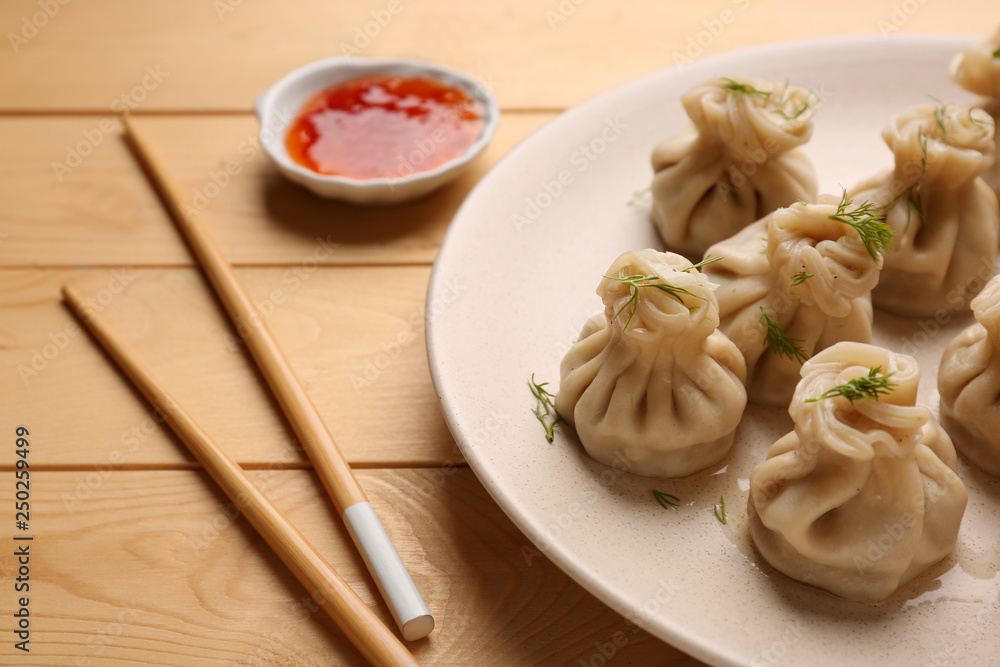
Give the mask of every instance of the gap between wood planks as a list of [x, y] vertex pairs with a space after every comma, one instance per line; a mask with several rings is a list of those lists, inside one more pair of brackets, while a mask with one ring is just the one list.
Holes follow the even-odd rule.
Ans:
[[[196, 462], [184, 462], [182, 463], [170, 463], [102, 464], [98, 465], [88, 464], [31, 464], [31, 470], [38, 472], [88, 472], [99, 468], [126, 471], [147, 471], [151, 472], [166, 471], [202, 470], [202, 466]], [[452, 468], [469, 468], [467, 461], [420, 461], [367, 462], [351, 462], [351, 468], [356, 470], [433, 470], [445, 466]], [[279, 471], [312, 470], [313, 466], [308, 461], [283, 463], [263, 462], [240, 463], [241, 468], [247, 471], [258, 471], [275, 470]], [[16, 467], [11, 464], [0, 464], [0, 473], [11, 472]]]
[[[0, 109], [0, 117], [57, 117], [61, 116], [74, 117], [119, 117], [123, 115], [110, 109]], [[236, 109], [180, 109], [139, 109], [131, 111], [128, 115], [140, 117], [199, 116], [217, 117], [222, 116], [251, 116], [255, 114], [250, 108]], [[566, 110], [566, 107], [517, 107], [513, 108], [501, 108], [501, 114], [559, 114]]]

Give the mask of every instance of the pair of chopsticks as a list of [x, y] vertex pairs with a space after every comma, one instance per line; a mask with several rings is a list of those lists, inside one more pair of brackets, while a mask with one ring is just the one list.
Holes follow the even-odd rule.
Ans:
[[[126, 134], [140, 162], [243, 339], [309, 457], [371, 573], [405, 639], [416, 640], [428, 635], [434, 627], [433, 618], [361, 487], [317, 411], [223, 254], [197, 219], [185, 213], [176, 194], [178, 190], [145, 136], [125, 117]], [[228, 456], [176, 403], [161, 384], [126, 345], [115, 338], [71, 286], [62, 287], [66, 303], [154, 407], [158, 408], [171, 428], [279, 557], [370, 662], [380, 665], [417, 665], [409, 651], [262, 492], [256, 489], [237, 462]]]

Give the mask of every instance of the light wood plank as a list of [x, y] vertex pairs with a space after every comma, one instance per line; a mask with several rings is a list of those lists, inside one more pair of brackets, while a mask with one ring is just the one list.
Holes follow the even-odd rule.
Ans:
[[[83, 499], [76, 494], [85, 475], [72, 472], [35, 472], [32, 478], [30, 604], [31, 621], [30, 654], [16, 652], [11, 641], [0, 643], [0, 661], [9, 664], [159, 665], [288, 664], [302, 665], [361, 664], [359, 656], [323, 612], [311, 611], [303, 589], [201, 471], [115, 471]], [[431, 637], [408, 645], [425, 665], [520, 664], [599, 664], [600, 646], [613, 646], [615, 665], [697, 665], [682, 654], [639, 630], [580, 588], [531, 546], [489, 497], [469, 470], [362, 471], [360, 479], [439, 622]], [[306, 471], [260, 472], [251, 476], [385, 621], [392, 622], [342, 527], [323, 498], [318, 479]], [[10, 548], [0, 554], [0, 570], [8, 582], [18, 566]], [[13, 501], [13, 474], [8, 472], [0, 489], [0, 502], [9, 507]], [[32, 434], [32, 453], [50, 446], [43, 436]], [[0, 632], [11, 638], [12, 616], [4, 613]], [[13, 591], [4, 591], [4, 608], [9, 608]]]
[[[418, 57], [462, 68], [492, 83], [504, 108], [564, 108], [634, 77], [674, 64], [676, 54], [706, 55], [772, 41], [823, 35], [894, 30], [987, 34], [997, 19], [980, 0], [918, 3], [843, 0], [837, 3], [789, 3], [778, 0], [715, 0], [700, 3], [628, 1], [603, 2], [512, 0], [502, 3], [456, 3], [450, 0], [366, 0], [350, 2], [307, 0], [285, 3], [259, 3], [236, 0], [164, 0], [136, 3], [125, 0], [105, 0], [59, 5], [56, 0], [43, 1], [60, 8], [30, 39], [0, 48], [0, 109], [109, 109], [124, 95], [140, 109], [248, 110], [254, 99], [286, 72], [311, 61], [343, 53], [343, 45], [361, 47], [355, 55]], [[17, 35], [40, 12], [37, 0], [0, 2], [0, 25]], [[147, 67], [161, 73], [150, 77]]]
[[[322, 264], [432, 263], [451, 218], [470, 189], [501, 156], [554, 114], [505, 114], [493, 142], [461, 179], [418, 201], [396, 207], [359, 207], [322, 199], [283, 179], [256, 145], [257, 123], [251, 115], [148, 117], [136, 121], [150, 137], [182, 189], [186, 202], [198, 211], [232, 264], [293, 264], [314, 260], [317, 238], [341, 244], [341, 251], [320, 256]], [[0, 266], [191, 265], [191, 257], [121, 137], [119, 123], [107, 117], [0, 117], [0, 254]], [[66, 156], [96, 142], [100, 142], [79, 163]], [[68, 173], [56, 165], [77, 164]], [[101, 124], [115, 128], [103, 134]], [[227, 164], [236, 175], [226, 173]]]
[[[200, 274], [192, 269], [128, 269], [92, 271], [0, 270], [0, 403], [6, 408], [0, 422], [12, 428], [19, 420], [36, 424], [49, 444], [37, 454], [37, 464], [112, 467], [187, 465], [193, 460], [157, 420], [148, 406], [59, 302], [59, 285], [71, 279], [116, 334], [126, 339], [194, 418], [243, 465], [303, 466], [307, 460], [227, 319]], [[424, 302], [430, 267], [321, 268], [304, 264], [288, 267], [238, 269], [238, 274], [349, 461], [360, 466], [436, 465], [463, 460], [445, 425], [428, 371], [423, 329]]]
[[[20, 266], [73, 264], [182, 263], [190, 261], [185, 248], [173, 234], [166, 214], [135, 165], [120, 137], [120, 123], [109, 118], [47, 117], [43, 118], [0, 118], [0, 143], [5, 147], [0, 156], [0, 266]], [[70, 158], [69, 174], [52, 165], [67, 162], [67, 151], [90, 145], [90, 153], [78, 163]], [[109, 134], [101, 131], [101, 124], [113, 128]]]

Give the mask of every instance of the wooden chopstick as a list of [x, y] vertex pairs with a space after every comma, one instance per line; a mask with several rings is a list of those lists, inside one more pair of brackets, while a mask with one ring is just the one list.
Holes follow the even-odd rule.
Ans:
[[219, 248], [196, 216], [189, 215], [181, 204], [177, 188], [149, 142], [126, 116], [123, 124], [137, 157], [230, 316], [308, 455], [322, 482], [348, 529], [405, 639], [414, 640], [428, 635], [434, 627], [433, 617], [344, 457], [265, 323]]
[[112, 335], [108, 328], [90, 312], [79, 294], [69, 286], [63, 286], [64, 300], [107, 352], [159, 413], [219, 486], [286, 565], [367, 659], [375, 665], [419, 665], [405, 646], [323, 558], [307, 540], [248, 478], [240, 466], [215, 444], [194, 420], [183, 411], [152, 374], [126, 345]]

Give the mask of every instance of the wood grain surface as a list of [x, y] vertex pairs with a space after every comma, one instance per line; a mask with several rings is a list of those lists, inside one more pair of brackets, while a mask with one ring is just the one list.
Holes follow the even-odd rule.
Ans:
[[[37, 472], [36, 519], [32, 544], [32, 654], [17, 657], [9, 641], [0, 644], [2, 664], [165, 665], [220, 664], [295, 665], [364, 664], [359, 655], [202, 471], [112, 471], [95, 484], [87, 471]], [[536, 551], [495, 505], [468, 469], [360, 471], [357, 475], [439, 621], [430, 638], [409, 644], [415, 656], [425, 664], [587, 664], [609, 643], [621, 664], [668, 664], [682, 655], [646, 634], [594, 599]], [[311, 471], [253, 471], [250, 476], [388, 624], [393, 621]], [[11, 549], [0, 555], [0, 573], [8, 580], [18, 568]], [[12, 506], [12, 485], [0, 485], [0, 502]], [[8, 636], [12, 619], [6, 614], [0, 628]], [[32, 446], [43, 448], [47, 443], [38, 436]]]
[[[256, 120], [250, 115], [141, 117], [136, 123], [150, 136], [181, 188], [186, 203], [199, 213], [232, 264], [431, 264], [449, 222], [466, 194], [491, 165], [532, 131], [555, 116], [550, 113], [513, 113], [504, 115], [494, 141], [461, 179], [422, 199], [402, 206], [365, 208], [323, 200], [286, 181], [274, 170], [258, 146]], [[104, 116], [0, 116], [0, 175], [0, 267], [133, 265], [193, 265], [193, 260], [122, 139], [120, 122]], [[67, 172], [52, 164], [77, 163], [66, 156], [89, 144], [93, 151]], [[322, 252], [319, 241], [342, 246], [338, 252]], [[110, 133], [101, 134], [102, 121], [112, 125]]]
[[[201, 274], [192, 269], [140, 269], [128, 267], [85, 272], [69, 270], [0, 270], [0, 307], [11, 319], [0, 354], [0, 372], [16, 381], [0, 387], [0, 401], [21, 421], [42, 430], [48, 443], [33, 456], [40, 465], [100, 465], [122, 457], [121, 465], [165, 467], [192, 461], [84, 331], [60, 301], [59, 287], [71, 281], [118, 336], [123, 337], [184, 406], [243, 466], [305, 466], [308, 462], [242, 344]], [[352, 267], [303, 267], [301, 274], [292, 266], [237, 269], [240, 277], [349, 460], [356, 466], [433, 466], [462, 460], [445, 424], [429, 378], [423, 329], [428, 267], [371, 267], [362, 272]], [[87, 424], [89, 446], [79, 447], [80, 423], [71, 419], [51, 419], [52, 414], [103, 415]]]
[[[357, 665], [363, 660], [226, 499], [59, 301], [60, 286], [71, 282], [291, 519], [384, 621], [393, 624], [305, 456], [122, 137], [120, 115], [131, 113], [231, 262], [352, 465], [438, 620], [432, 636], [409, 646], [425, 665], [655, 665], [695, 667], [699, 662], [630, 624], [566, 576], [517, 530], [475, 478], [450, 435], [430, 380], [423, 331], [424, 308], [462, 295], [426, 293], [431, 266], [453, 216], [478, 179], [520, 141], [573, 104], [648, 72], [735, 49], [820, 35], [923, 32], [987, 34], [1000, 22], [1000, 10], [983, 0], [843, 0], [837, 3], [748, 0], [671, 1], [523, 0], [468, 4], [447, 0], [272, 0], [5, 0], [0, 6], [0, 363], [0, 526], [0, 665]], [[425, 198], [403, 206], [362, 208], [321, 199], [281, 179], [260, 151], [252, 105], [257, 96], [288, 71], [319, 58], [345, 54], [356, 56], [405, 56], [429, 59], [473, 73], [496, 93], [503, 111], [494, 142], [460, 180]], [[31, 653], [15, 649], [18, 562], [13, 537], [30, 535]], [[15, 428], [30, 428], [31, 530], [15, 528]]]
[[[290, 70], [314, 60], [337, 55], [418, 57], [465, 69], [493, 87], [503, 108], [560, 110], [625, 81], [677, 63], [678, 58], [697, 57], [772, 41], [836, 34], [883, 33], [890, 37], [900, 31], [986, 33], [997, 20], [995, 7], [981, 0], [955, 0], [948, 2], [889, 0], [843, 0], [837, 3], [778, 0], [711, 0], [704, 2], [514, 0], [480, 5], [446, 0], [398, 0], [390, 11], [390, 0], [346, 2], [299, 0], [293, 3], [267, 3], [248, 0], [179, 0], [72, 2], [65, 0], [34, 36], [0, 51], [0, 90], [18, 90], [17, 94], [0, 97], [0, 110], [52, 110], [72, 108], [104, 113], [115, 108], [196, 112], [208, 110], [246, 111], [261, 92]], [[9, 0], [0, 5], [0, 23], [13, 32], [40, 11], [37, 0]]]

